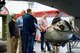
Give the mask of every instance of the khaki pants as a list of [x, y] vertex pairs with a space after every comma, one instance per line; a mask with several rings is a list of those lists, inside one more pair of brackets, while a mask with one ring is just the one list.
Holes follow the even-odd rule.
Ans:
[[20, 36], [19, 41], [19, 53], [22, 53], [22, 41]]
[[18, 38], [15, 38], [14, 35], [11, 39], [11, 53], [16, 53], [18, 45]]

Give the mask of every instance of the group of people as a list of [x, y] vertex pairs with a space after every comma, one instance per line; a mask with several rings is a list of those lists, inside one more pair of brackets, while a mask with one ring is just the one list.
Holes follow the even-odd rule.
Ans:
[[[47, 16], [47, 12], [44, 12], [42, 15], [42, 19], [39, 20], [39, 24], [38, 25], [37, 20], [33, 14], [31, 9], [27, 9], [27, 14], [25, 10], [24, 9], [21, 13], [21, 15], [18, 19], [16, 16], [16, 14], [12, 14], [11, 17], [12, 18], [10, 22], [9, 23], [9, 29], [10, 35], [11, 49], [11, 53], [16, 53], [18, 45], [18, 40], [20, 37], [20, 50], [19, 48], [20, 52], [25, 53], [36, 53], [34, 50], [34, 44], [36, 33], [36, 29], [39, 29], [41, 32], [41, 50], [42, 52], [46, 52], [45, 48], [44, 47], [44, 43], [46, 43], [48, 49], [46, 50], [51, 51], [52, 51], [51, 48], [50, 44], [48, 43], [50, 42], [45, 41], [44, 35], [48, 28], [50, 27], [46, 18]], [[55, 16], [55, 17], [52, 22], [52, 24], [55, 24], [53, 22], [56, 22], [54, 21], [61, 18], [58, 17], [59, 13], [57, 10], [53, 15]]]

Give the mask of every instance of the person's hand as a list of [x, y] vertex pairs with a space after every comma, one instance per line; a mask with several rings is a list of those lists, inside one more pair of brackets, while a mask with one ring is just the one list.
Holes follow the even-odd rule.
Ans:
[[40, 31], [43, 31], [41, 30], [43, 29], [39, 28]]
[[15, 36], [12, 36], [12, 40], [15, 41]]
[[52, 27], [52, 25], [51, 25], [47, 27], [47, 29]]
[[46, 32], [48, 29], [48, 27], [46, 27], [45, 30]]
[[45, 31], [45, 29], [41, 28], [38, 29], [43, 32]]
[[35, 33], [31, 34], [34, 35], [35, 35]]
[[22, 28], [23, 26], [23, 24], [18, 25], [19, 28]]
[[45, 28], [46, 32], [50, 27], [51, 29], [52, 25]]
[[12, 36], [13, 39], [15, 39], [15, 36]]

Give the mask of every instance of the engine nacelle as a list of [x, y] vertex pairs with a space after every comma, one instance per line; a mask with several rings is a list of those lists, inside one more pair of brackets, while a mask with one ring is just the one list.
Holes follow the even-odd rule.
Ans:
[[53, 43], [55, 44], [53, 45], [62, 45], [66, 43], [67, 43], [67, 42], [71, 37], [72, 39], [73, 34], [71, 30], [72, 30], [71, 26], [70, 25], [67, 21], [63, 20], [61, 20], [59, 21], [53, 25], [49, 28], [48, 29], [45, 34], [45, 40], [50, 42]]

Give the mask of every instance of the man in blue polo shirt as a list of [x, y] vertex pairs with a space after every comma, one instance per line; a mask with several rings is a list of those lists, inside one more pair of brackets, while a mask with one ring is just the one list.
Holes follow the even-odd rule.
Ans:
[[23, 53], [23, 38], [24, 40], [23, 35], [23, 17], [26, 13], [25, 10], [22, 10], [21, 12], [21, 16], [16, 20], [18, 27], [20, 31], [20, 39], [21, 37], [20, 42], [20, 49], [19, 47], [20, 51], [18, 52], [21, 52], [22, 51]]

